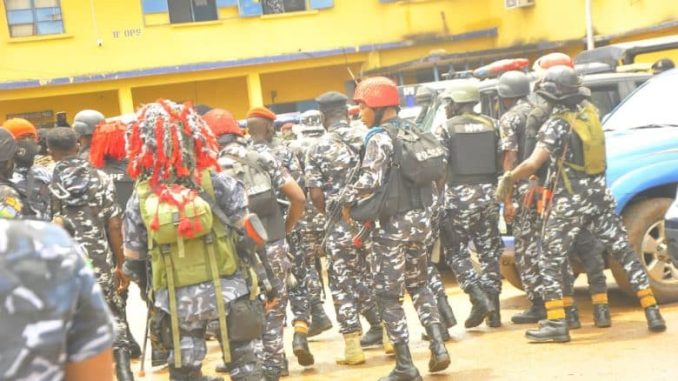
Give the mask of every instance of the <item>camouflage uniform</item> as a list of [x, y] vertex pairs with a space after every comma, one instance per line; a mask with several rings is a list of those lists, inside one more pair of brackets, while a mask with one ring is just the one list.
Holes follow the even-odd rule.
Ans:
[[65, 378], [64, 369], [67, 363], [82, 362], [98, 355], [111, 347], [113, 340], [113, 328], [110, 314], [92, 272], [83, 257], [63, 230], [42, 222], [13, 222], [0, 220], [0, 321], [2, 325], [0, 332], [0, 380], [61, 380]]
[[[329, 284], [341, 333], [344, 334], [361, 331], [359, 313], [363, 313], [376, 307], [371, 287], [372, 282], [366, 256], [352, 245], [356, 227], [347, 225], [341, 218], [329, 228], [326, 249], [328, 256], [328, 270]], [[339, 202], [338, 198], [343, 189], [350, 185], [346, 183], [348, 172], [356, 166], [359, 159], [358, 154], [362, 145], [362, 136], [345, 123], [340, 123], [329, 127], [328, 133], [323, 136], [308, 151], [305, 171], [307, 187], [323, 189], [327, 214]]]
[[435, 297], [447, 297], [446, 291], [439, 272], [436, 266], [432, 261], [432, 257], [434, 249], [434, 246], [440, 235], [439, 224], [440, 219], [443, 213], [437, 201], [438, 197], [434, 193], [434, 202], [430, 212], [431, 214], [431, 229], [426, 240], [426, 244], [428, 259], [427, 274], [428, 284]]
[[122, 212], [115, 200], [115, 189], [112, 182], [106, 174], [92, 167], [88, 162], [73, 156], [57, 163], [54, 170], [50, 191], [52, 192], [51, 207], [54, 216], [61, 216], [72, 224], [74, 231], [74, 238], [86, 254], [93, 267], [95, 275], [102, 289], [106, 300], [115, 318], [116, 337], [114, 348], [129, 351], [128, 325], [126, 317], [126, 302], [117, 291], [117, 279], [112, 275], [115, 266], [113, 254], [110, 248], [106, 232], [106, 224], [108, 220], [121, 216]]
[[[280, 288], [277, 293], [278, 297], [275, 303], [266, 310], [266, 323], [262, 339], [263, 343], [263, 351], [257, 351], [263, 365], [264, 370], [268, 372], [277, 373], [282, 369], [284, 361], [283, 332], [286, 308], [288, 301], [286, 281], [291, 266], [288, 256], [288, 246], [286, 240], [281, 240], [266, 243], [266, 253], [268, 262]], [[273, 186], [278, 190], [285, 184], [293, 179], [283, 165], [275, 157], [270, 147], [263, 144], [258, 144], [252, 146], [260, 155], [260, 162], [263, 168], [268, 171]], [[220, 165], [227, 165], [228, 155], [236, 155], [243, 158], [247, 150], [240, 144], [230, 144], [221, 151]]]
[[[427, 285], [427, 257], [425, 243], [429, 233], [431, 216], [429, 209], [415, 209], [410, 211], [398, 214], [378, 224], [372, 234], [374, 261], [374, 282], [377, 301], [389, 338], [393, 344], [405, 344], [409, 342], [409, 335], [404, 311], [401, 303], [405, 288], [411, 296], [421, 324], [426, 327], [440, 323], [440, 317], [435, 298]], [[394, 151], [393, 142], [387, 133], [382, 132], [372, 135], [366, 145], [360, 176], [357, 182], [348, 188], [344, 202], [351, 203], [375, 193], [378, 189], [386, 184], [386, 177], [390, 170]], [[389, 122], [398, 124], [398, 119]]]
[[[593, 176], [584, 176], [566, 166], [563, 171], [568, 177], [574, 193], [570, 194], [561, 184], [554, 193], [551, 214], [546, 224], [542, 255], [540, 259], [540, 268], [542, 272], [544, 285], [544, 301], [563, 299], [563, 278], [559, 270], [567, 259], [566, 255], [578, 234], [586, 228], [608, 248], [611, 255], [622, 264], [632, 287], [636, 291], [649, 289], [648, 277], [629, 244], [626, 231], [619, 216], [615, 212], [615, 201], [606, 185], [604, 174]], [[551, 171], [555, 170], [570, 133], [568, 123], [559, 118], [550, 118], [540, 132], [537, 146], [546, 149], [550, 154]], [[572, 150], [568, 150], [564, 160], [573, 161]]]
[[[499, 260], [503, 250], [503, 243], [498, 229], [499, 213], [499, 206], [494, 197], [496, 183], [484, 183], [483, 184], [459, 185], [453, 186], [447, 185], [444, 198], [445, 212], [445, 218], [450, 219], [454, 233], [459, 239], [458, 250], [446, 251], [446, 261], [449, 267], [453, 270], [462, 290], [467, 291], [471, 286], [478, 285], [487, 293], [495, 295], [501, 293], [501, 278]], [[445, 149], [449, 150], [453, 137], [449, 134], [447, 122], [434, 129], [434, 133]], [[472, 264], [468, 247], [470, 240], [474, 243], [477, 251], [481, 267], [479, 275]], [[502, 148], [498, 144], [497, 153]]]
[[45, 221], [51, 221], [50, 204], [51, 196], [48, 187], [51, 182], [52, 173], [49, 169], [38, 165], [34, 165], [30, 168], [22, 167], [16, 167], [12, 177], [10, 181], [14, 184], [16, 188], [23, 197], [27, 216], [33, 219]]
[[[208, 322], [218, 318], [214, 284], [210, 281], [189, 286], [176, 288], [177, 308], [179, 323], [182, 367], [195, 368], [200, 369], [206, 354], [205, 332]], [[225, 174], [212, 174], [212, 181], [216, 202], [233, 222], [241, 220], [247, 212], [247, 198], [242, 184]], [[139, 259], [146, 259], [148, 255], [148, 233], [142, 218], [138, 195], [135, 190], [128, 202], [123, 219], [123, 232], [125, 249], [139, 254]], [[254, 341], [230, 341], [230, 346], [232, 361], [229, 367], [231, 378], [235, 380], [244, 379], [250, 374], [258, 370], [259, 364], [254, 354]], [[221, 295], [228, 311], [229, 303], [249, 295], [248, 285], [241, 272], [237, 271], [233, 275], [221, 277]], [[155, 307], [170, 313], [168, 289], [164, 288], [155, 292]], [[173, 350], [168, 360], [171, 365], [175, 362]]]
[[0, 218], [5, 219], [16, 219], [22, 217], [22, 212], [24, 207], [20, 196], [15, 187], [5, 180], [0, 180]]

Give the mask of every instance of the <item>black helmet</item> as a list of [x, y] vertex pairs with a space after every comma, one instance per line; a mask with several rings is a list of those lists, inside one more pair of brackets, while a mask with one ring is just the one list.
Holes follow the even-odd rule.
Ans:
[[567, 102], [574, 99], [585, 98], [590, 96], [590, 90], [582, 86], [581, 79], [572, 68], [562, 65], [549, 68], [546, 72], [543, 79], [539, 84], [536, 93], [548, 100], [559, 103]]
[[82, 110], [75, 115], [73, 123], [73, 127], [76, 132], [79, 136], [83, 136], [92, 135], [98, 124], [104, 121], [104, 115], [98, 111], [94, 110]]
[[503, 74], [502, 74], [498, 81], [497, 88], [498, 93], [501, 98], [521, 98], [527, 96], [530, 92], [530, 82], [525, 73], [518, 71], [509, 71]]
[[670, 59], [668, 58], [664, 58], [657, 61], [653, 64], [651, 68], [653, 73], [655, 74], [659, 74], [663, 72], [671, 69], [675, 67], [675, 66], [674, 62]]
[[8, 130], [4, 128], [0, 128], [0, 162], [7, 161], [13, 159], [17, 150], [17, 146], [15, 141], [12, 135]]

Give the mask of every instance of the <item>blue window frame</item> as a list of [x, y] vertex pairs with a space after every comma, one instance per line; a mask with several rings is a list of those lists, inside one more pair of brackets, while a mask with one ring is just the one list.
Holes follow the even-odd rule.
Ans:
[[5, 7], [8, 26], [11, 37], [26, 37], [40, 35], [64, 34], [64, 27], [61, 9], [60, 0], [4, 0]]

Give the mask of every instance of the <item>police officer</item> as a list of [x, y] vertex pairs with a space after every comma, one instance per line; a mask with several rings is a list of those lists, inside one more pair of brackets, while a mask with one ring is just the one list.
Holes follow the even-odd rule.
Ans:
[[10, 181], [14, 166], [14, 157], [17, 150], [17, 145], [11, 133], [4, 128], [0, 128], [0, 218], [7, 219], [16, 219], [22, 217], [24, 207], [19, 193]]
[[13, 136], [16, 142], [17, 150], [14, 160], [15, 166], [11, 181], [15, 186], [21, 197], [24, 205], [25, 218], [47, 221], [51, 220], [49, 209], [50, 199], [49, 185], [51, 181], [51, 170], [33, 163], [39, 150], [37, 131], [30, 121], [19, 118], [12, 118], [2, 124]]
[[[405, 287], [411, 296], [421, 322], [430, 338], [431, 358], [429, 362], [429, 371], [434, 372], [446, 369], [449, 365], [450, 359], [443, 341], [439, 314], [433, 294], [427, 286], [426, 268], [427, 264], [425, 242], [430, 226], [430, 215], [423, 191], [401, 181], [392, 185], [404, 191], [402, 199], [410, 202], [399, 206], [393, 216], [383, 218], [372, 233], [373, 248], [375, 259], [374, 280], [378, 306], [389, 337], [394, 346], [396, 358], [396, 366], [390, 374], [379, 380], [384, 381], [407, 380], [422, 380], [414, 364], [409, 350], [407, 325], [401, 302]], [[359, 178], [356, 183], [350, 186], [344, 199], [345, 204], [344, 217], [348, 221], [351, 207], [353, 203], [364, 197], [372, 197], [388, 184], [388, 178], [393, 165], [394, 142], [385, 128], [398, 129], [402, 122], [398, 116], [399, 99], [398, 90], [394, 82], [384, 77], [364, 79], [355, 90], [354, 101], [359, 104], [362, 121], [370, 128], [366, 138], [366, 145]]]
[[94, 276], [86, 261], [73, 242], [63, 230], [53, 225], [36, 221], [11, 221], [0, 219], [0, 321], [2, 325], [0, 332], [0, 380], [63, 380], [67, 381], [90, 379], [95, 375], [97, 380], [113, 381], [111, 347], [114, 338], [112, 320]]
[[[501, 276], [499, 270], [499, 261], [503, 246], [498, 229], [499, 207], [493, 198], [498, 171], [499, 133], [495, 120], [475, 112], [473, 108], [481, 100], [477, 84], [469, 80], [457, 80], [444, 92], [443, 97], [449, 100], [447, 107], [449, 120], [435, 129], [434, 133], [448, 152], [448, 168], [447, 185], [445, 193], [445, 215], [441, 221], [441, 238], [446, 250], [446, 262], [454, 272], [461, 287], [470, 297], [473, 307], [465, 324], [466, 328], [477, 327], [485, 318], [488, 326], [497, 327], [501, 326], [499, 299], [501, 288]], [[479, 275], [472, 265], [467, 243], [472, 240], [474, 242], [481, 265], [481, 271]], [[457, 238], [449, 242], [452, 237]]]
[[342, 220], [337, 212], [341, 207], [338, 199], [344, 189], [350, 185], [349, 173], [357, 171], [361, 143], [348, 123], [347, 96], [337, 92], [327, 92], [316, 98], [320, 108], [322, 122], [328, 132], [307, 150], [305, 171], [306, 183], [316, 210], [329, 216], [335, 211], [334, 221], [329, 222], [325, 249], [327, 253], [329, 285], [335, 308], [336, 315], [345, 344], [344, 357], [336, 360], [339, 365], [355, 365], [364, 363], [365, 358], [361, 345], [361, 334], [362, 330], [359, 319], [360, 312], [364, 314], [370, 324], [371, 337], [364, 341], [365, 346], [381, 344], [382, 327], [368, 278], [369, 270], [366, 258], [353, 244], [353, 237], [356, 233], [356, 229]]
[[561, 269], [573, 240], [583, 227], [588, 227], [593, 234], [604, 243], [612, 256], [623, 263], [630, 283], [635, 291], [645, 312], [649, 329], [656, 332], [665, 330], [666, 326], [650, 287], [648, 277], [630, 246], [625, 229], [620, 218], [614, 211], [614, 200], [605, 183], [605, 154], [604, 135], [595, 107], [584, 101], [590, 95], [590, 91], [582, 86], [579, 78], [572, 68], [560, 65], [548, 69], [537, 93], [554, 106], [553, 113], [541, 130], [536, 148], [529, 158], [514, 169], [504, 174], [497, 189], [497, 197], [502, 200], [509, 192], [514, 183], [531, 175], [547, 161], [553, 177], [546, 183], [552, 185], [553, 193], [549, 215], [545, 225], [545, 234], [539, 266], [542, 273], [544, 286], [543, 296], [547, 313], [547, 320], [540, 322], [538, 329], [526, 331], [527, 339], [539, 342], [566, 342], [570, 340], [569, 329], [566, 321], [563, 297], [563, 278]]
[[[279, 378], [284, 365], [282, 341], [282, 326], [287, 298], [286, 277], [289, 266], [284, 239], [287, 232], [287, 226], [293, 227], [297, 221], [289, 219], [299, 218], [297, 213], [300, 202], [303, 209], [304, 197], [303, 192], [279, 161], [268, 151], [258, 152], [251, 148], [249, 139], [238, 125], [230, 112], [222, 109], [213, 109], [204, 116], [205, 121], [217, 139], [220, 147], [218, 163], [223, 170], [244, 182], [249, 198], [252, 211], [260, 215], [270, 238], [266, 248], [267, 257], [277, 281], [271, 283], [276, 287], [277, 300], [268, 308], [265, 331], [263, 339], [264, 349], [260, 355], [263, 359], [265, 378], [273, 380]], [[300, 349], [298, 353], [304, 365], [312, 365], [314, 361], [306, 340], [306, 334], [308, 330], [308, 322], [295, 322], [295, 337]], [[289, 213], [285, 221], [275, 195], [278, 191], [292, 201], [291, 208], [295, 211]], [[256, 177], [258, 168], [264, 171], [264, 179]]]
[[[253, 381], [262, 379], [261, 365], [254, 353], [254, 340], [260, 336], [263, 324], [262, 313], [256, 314], [254, 288], [250, 289], [238, 259], [232, 237], [233, 229], [240, 229], [248, 212], [246, 194], [242, 184], [228, 175], [216, 172], [217, 145], [213, 135], [205, 123], [190, 107], [166, 101], [147, 104], [137, 112], [137, 121], [131, 124], [128, 154], [130, 162], [130, 176], [138, 181], [125, 211], [123, 231], [127, 273], [137, 280], [144, 279], [146, 260], [150, 256], [156, 307], [167, 313], [172, 329], [171, 344], [173, 348], [169, 360], [170, 381], [217, 381], [223, 378], [202, 375], [201, 366], [206, 354], [205, 332], [208, 321], [219, 320], [224, 360], [228, 363], [231, 379]], [[208, 210], [212, 213], [212, 223], [203, 217]], [[204, 253], [200, 255], [184, 255], [188, 251]], [[165, 141], [178, 143], [164, 145]]]
[[81, 245], [91, 263], [106, 300], [115, 318], [116, 338], [114, 348], [117, 376], [119, 380], [134, 380], [130, 367], [130, 346], [124, 299], [121, 295], [130, 282], [122, 272], [124, 259], [122, 251], [121, 220], [122, 212], [115, 199], [115, 189], [110, 179], [103, 173], [92, 167], [89, 162], [78, 157], [77, 137], [73, 129], [66, 127], [58, 127], [50, 131], [48, 138], [48, 147], [56, 163], [50, 187], [52, 216], [64, 219], [72, 228], [75, 241]]
[[89, 160], [91, 143], [92, 141], [92, 136], [98, 124], [104, 121], [105, 119], [104, 115], [98, 111], [87, 109], [79, 112], [75, 115], [73, 122], [73, 128], [78, 136], [78, 141], [80, 145], [78, 157], [84, 160]]

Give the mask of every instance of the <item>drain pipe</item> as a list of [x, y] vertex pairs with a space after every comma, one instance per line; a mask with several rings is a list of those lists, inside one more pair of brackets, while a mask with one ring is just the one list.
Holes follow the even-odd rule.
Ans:
[[593, 27], [592, 10], [592, 0], [585, 0], [585, 15], [586, 27], [587, 39], [586, 37], [587, 43], [587, 50], [591, 50], [595, 48], [594, 37]]

